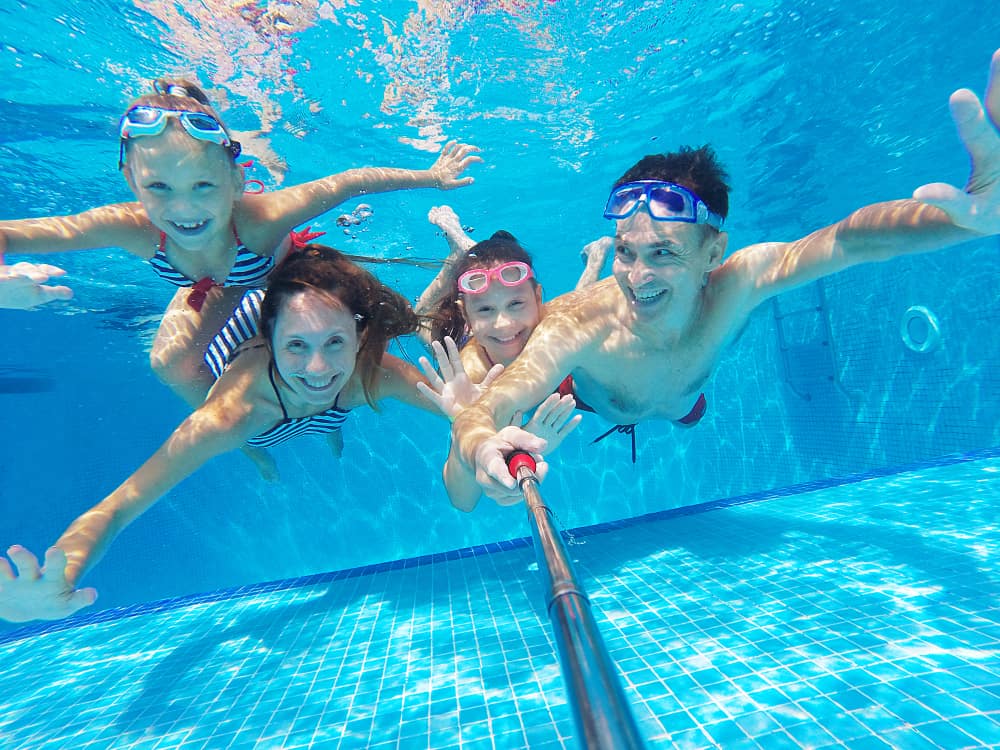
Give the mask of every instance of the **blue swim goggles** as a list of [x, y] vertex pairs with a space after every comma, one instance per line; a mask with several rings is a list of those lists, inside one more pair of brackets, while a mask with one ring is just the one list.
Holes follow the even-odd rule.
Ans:
[[120, 119], [120, 145], [119, 170], [124, 164], [125, 140], [136, 137], [158, 135], [164, 131], [170, 117], [176, 118], [187, 134], [193, 138], [218, 144], [226, 148], [234, 160], [238, 157], [241, 151], [241, 143], [231, 139], [217, 119], [209, 114], [183, 110], [175, 110], [147, 105], [138, 105], [129, 109]]
[[721, 230], [724, 220], [722, 216], [711, 211], [707, 206], [696, 194], [686, 187], [670, 182], [651, 180], [643, 180], [623, 184], [613, 189], [608, 200], [604, 213], [605, 219], [624, 219], [634, 214], [642, 202], [651, 218], [658, 221], [673, 221], [708, 224], [717, 230]]

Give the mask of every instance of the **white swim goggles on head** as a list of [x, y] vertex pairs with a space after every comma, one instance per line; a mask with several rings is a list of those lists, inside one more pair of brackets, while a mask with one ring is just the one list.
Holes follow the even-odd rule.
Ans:
[[240, 143], [231, 139], [219, 121], [213, 116], [207, 113], [169, 109], [148, 105], [138, 105], [129, 109], [120, 119], [120, 147], [119, 170], [123, 166], [125, 141], [135, 137], [158, 135], [163, 132], [170, 117], [176, 118], [187, 134], [193, 138], [218, 144], [226, 148], [234, 160], [242, 152]]

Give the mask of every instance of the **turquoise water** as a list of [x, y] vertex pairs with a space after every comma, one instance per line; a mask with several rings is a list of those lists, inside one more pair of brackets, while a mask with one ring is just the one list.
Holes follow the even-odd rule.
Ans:
[[[948, 8], [834, 3], [496, 2], [272, 3], [288, 23], [256, 26], [223, 3], [20, 2], [0, 9], [0, 158], [5, 168], [0, 219], [70, 212], [130, 197], [116, 169], [115, 123], [127, 101], [163, 72], [195, 74], [262, 164], [255, 173], [275, 187], [366, 164], [424, 167], [447, 138], [471, 142], [483, 148], [475, 186], [446, 194], [428, 191], [370, 197], [373, 218], [345, 233], [334, 221], [352, 202], [316, 222], [341, 249], [376, 255], [444, 256], [445, 244], [425, 218], [430, 207], [448, 202], [478, 238], [508, 228], [532, 251], [548, 297], [571, 288], [580, 269], [579, 248], [609, 228], [599, 215], [609, 184], [644, 153], [711, 142], [731, 172], [730, 246], [802, 236], [868, 202], [905, 196], [927, 181], [965, 182], [967, 163], [947, 114], [947, 96], [961, 85], [982, 92], [989, 56], [1000, 41], [1000, 23], [978, 3]], [[999, 245], [993, 240], [845, 273], [759, 309], [708, 385], [709, 412], [696, 430], [641, 425], [635, 467], [625, 441], [588, 442], [609, 427], [591, 415], [564, 446], [545, 490], [565, 526], [576, 527], [875, 472], [891, 472], [1000, 446]], [[333, 463], [321, 441], [302, 440], [276, 449], [283, 481], [264, 485], [241, 455], [220, 457], [177, 488], [121, 537], [86, 581], [100, 590], [98, 610], [405, 559], [520, 537], [527, 532], [521, 512], [485, 505], [469, 517], [450, 510], [438, 479], [447, 441], [445, 423], [392, 406], [382, 415], [352, 416], [344, 460]], [[170, 291], [139, 263], [112, 249], [54, 258], [69, 270], [75, 301], [31, 314], [1, 312], [0, 396], [5, 440], [0, 486], [2, 545], [19, 542], [40, 553], [76, 515], [105, 495], [154, 450], [184, 416], [183, 407], [149, 372], [145, 354]], [[937, 540], [939, 527], [970, 566], [992, 547], [991, 532], [961, 499], [952, 499], [947, 520], [918, 503], [911, 521]], [[123, 628], [120, 650], [106, 644], [110, 681], [115, 659], [134, 652], [130, 628], [143, 618], [16, 641], [6, 652], [13, 664], [58, 643], [62, 656], [104, 640], [107, 628]], [[927, 305], [942, 323], [943, 347], [923, 356], [902, 346], [899, 320], [910, 305]], [[648, 738], [708, 730], [678, 689], [682, 709], [652, 708], [641, 715]], [[4, 725], [16, 743], [52, 734], [29, 692], [7, 704], [32, 731]], [[164, 633], [162, 649], [144, 661], [155, 682], [186, 633], [204, 626], [198, 610]], [[835, 588], [843, 571], [796, 560], [792, 545], [787, 576]], [[396, 268], [382, 276], [414, 299], [429, 279], [427, 272]], [[949, 497], [974, 497], [992, 473], [949, 479]], [[891, 484], [851, 485], [876, 509], [894, 501]], [[567, 736], [567, 712], [540, 697], [551, 717], [546, 743]], [[778, 517], [815, 501], [798, 495], [758, 506]], [[864, 569], [874, 578], [895, 581], [897, 560], [881, 557]], [[627, 557], [614, 535], [586, 540], [612, 560]], [[977, 656], [967, 660], [995, 676], [996, 653], [974, 641]], [[121, 698], [136, 707], [164, 703], [157, 689]], [[996, 628], [990, 604], [978, 600], [967, 615]], [[163, 747], [176, 744], [165, 720], [151, 723]], [[187, 717], [177, 725], [208, 733], [212, 720]], [[40, 695], [67, 676], [49, 673], [34, 683]], [[661, 717], [680, 711], [696, 719], [681, 729]], [[710, 580], [723, 572], [708, 565], [683, 580]], [[663, 657], [652, 682], [667, 680], [672, 658]], [[971, 619], [949, 632], [973, 643]], [[237, 604], [253, 618], [257, 599], [237, 600]], [[985, 690], [996, 681], [969, 679], [969, 688]], [[718, 511], [699, 516], [709, 528], [722, 517]], [[807, 653], [824, 638], [802, 635]], [[909, 473], [907, 485], [922, 488], [923, 475]], [[349, 596], [339, 612], [358, 617]], [[965, 732], [985, 745], [988, 730]], [[820, 617], [808, 607], [790, 619]], [[886, 628], [903, 628], [891, 610]], [[852, 664], [862, 657], [840, 642]], [[17, 685], [5, 668], [0, 684]], [[751, 524], [746, 538], [767, 533]]]

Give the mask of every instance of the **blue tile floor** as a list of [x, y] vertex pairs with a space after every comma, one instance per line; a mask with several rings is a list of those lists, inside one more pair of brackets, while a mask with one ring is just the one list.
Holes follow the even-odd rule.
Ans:
[[[577, 537], [570, 548], [649, 746], [692, 748], [979, 748], [1000, 745], [1000, 458], [929, 468], [795, 495], [640, 523]], [[0, 645], [0, 748], [393, 748], [430, 750], [575, 747], [574, 730], [553, 651], [531, 548], [510, 543], [500, 550], [482, 549], [374, 570], [343, 573], [112, 613], [58, 630], [10, 633]]]

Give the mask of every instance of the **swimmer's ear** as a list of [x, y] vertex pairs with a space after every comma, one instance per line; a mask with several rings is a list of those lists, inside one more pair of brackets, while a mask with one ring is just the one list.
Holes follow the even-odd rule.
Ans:
[[237, 195], [243, 194], [246, 183], [245, 180], [245, 169], [244, 165], [238, 162], [234, 162], [234, 168], [232, 171], [233, 186]]
[[719, 231], [712, 233], [715, 235], [708, 240], [708, 255], [707, 270], [713, 270], [721, 264], [724, 256], [728, 241], [728, 233]]
[[535, 294], [537, 303], [541, 306], [542, 302], [543, 288], [541, 284], [537, 284], [535, 287]]
[[132, 172], [130, 162], [125, 162], [122, 166], [121, 172], [130, 188], [134, 194], [138, 195], [137, 187], [134, 176]]

